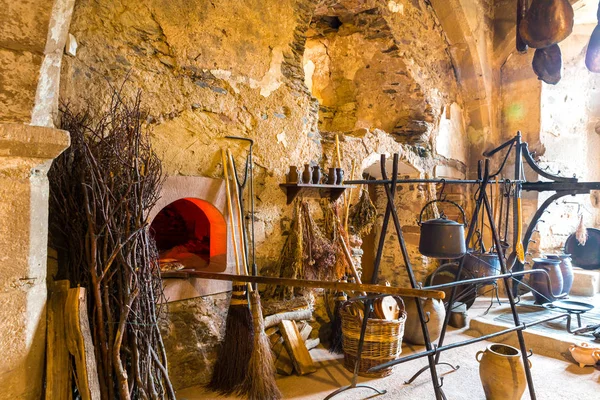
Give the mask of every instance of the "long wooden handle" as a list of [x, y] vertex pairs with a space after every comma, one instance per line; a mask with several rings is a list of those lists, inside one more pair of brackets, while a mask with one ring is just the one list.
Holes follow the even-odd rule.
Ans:
[[235, 226], [231, 197], [229, 182], [228, 165], [226, 152], [223, 148], [221, 153], [226, 187], [226, 193], [229, 219], [231, 230], [232, 240], [235, 260], [236, 272], [237, 275], [240, 275], [240, 270], [239, 261], [236, 243]]
[[[237, 184], [234, 176], [233, 188], [234, 200], [237, 216], [238, 222], [237, 226], [238, 230], [239, 243], [241, 262], [243, 268], [242, 272], [246, 275], [249, 275], [248, 268], [245, 251], [243, 229], [243, 217], [241, 211], [241, 206], [239, 202], [239, 193]], [[233, 174], [235, 174], [235, 169], [232, 152], [227, 148], [227, 157], [229, 161], [229, 167]]]
[[264, 284], [285, 285], [295, 287], [320, 288], [331, 289], [338, 291], [355, 291], [371, 293], [386, 294], [395, 295], [405, 297], [420, 297], [444, 300], [446, 294], [442, 291], [436, 290], [404, 288], [371, 284], [364, 284], [337, 282], [284, 278], [242, 275], [240, 276], [231, 274], [194, 271], [185, 272], [179, 271], [174, 272], [165, 272], [161, 274], [165, 278], [173, 277], [182, 278], [194, 277], [204, 279], [209, 279], [227, 281], [234, 281]]

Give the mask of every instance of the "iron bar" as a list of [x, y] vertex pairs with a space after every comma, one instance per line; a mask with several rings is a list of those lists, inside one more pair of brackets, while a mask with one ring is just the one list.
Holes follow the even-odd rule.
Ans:
[[[396, 152], [393, 159], [393, 173], [391, 185], [384, 185], [385, 192], [395, 228], [409, 280], [413, 289], [418, 287], [412, 268], [405, 242], [402, 229], [394, 202], [394, 194], [396, 186], [397, 170], [399, 160], [399, 156]], [[441, 388], [442, 384], [439, 380], [436, 367], [437, 360], [432, 353], [428, 356], [429, 368], [436, 398], [438, 400], [447, 399]], [[422, 303], [419, 298], [414, 298], [415, 303], [421, 326], [423, 336], [427, 350], [433, 349], [428, 330]], [[386, 180], [385, 161], [385, 154], [381, 156], [382, 176]]]
[[[525, 323], [493, 333], [475, 338], [462, 341], [434, 348], [434, 349], [425, 351], [407, 356], [378, 365], [369, 369], [367, 372], [371, 373], [403, 363], [438, 353], [457, 348], [484, 341], [516, 331], [521, 331], [527, 328], [543, 323], [549, 322], [557, 319], [564, 318], [570, 319], [570, 314], [566, 312], [558, 315], [529, 323]], [[523, 353], [525, 359], [527, 353]]]
[[[500, 262], [501, 271], [504, 275], [508, 272], [507, 270], [500, 238], [496, 228], [490, 203], [485, 190], [483, 190], [483, 201], [495, 244]], [[523, 355], [523, 363], [529, 390], [531, 400], [536, 400], [536, 395], [530, 368], [528, 361], [525, 356], [527, 353], [525, 342], [522, 330], [516, 330], [517, 335], [521, 352]], [[503, 277], [505, 289], [510, 305], [515, 327], [519, 326], [521, 324], [519, 314], [516, 308], [516, 306], [510, 285], [510, 278], [506, 277], [504, 279]], [[487, 179], [489, 161], [486, 158], [486, 177]], [[519, 132], [517, 139], [520, 143], [520, 134]], [[517, 240], [521, 240], [521, 238], [517, 238]]]

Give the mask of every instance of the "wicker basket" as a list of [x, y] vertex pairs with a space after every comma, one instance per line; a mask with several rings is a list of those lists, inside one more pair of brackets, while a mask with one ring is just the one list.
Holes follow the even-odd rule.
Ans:
[[[397, 359], [401, 352], [402, 341], [407, 314], [404, 310], [404, 305], [401, 298], [396, 298], [401, 308], [399, 320], [391, 320], [370, 318], [367, 324], [358, 375], [368, 377], [382, 377], [390, 375], [393, 371], [392, 367], [384, 369], [375, 373], [366, 373], [371, 368], [391, 360]], [[352, 314], [350, 310], [351, 305], [348, 301], [341, 309], [344, 359], [344, 365], [347, 370], [354, 372], [362, 322], [362, 318]]]

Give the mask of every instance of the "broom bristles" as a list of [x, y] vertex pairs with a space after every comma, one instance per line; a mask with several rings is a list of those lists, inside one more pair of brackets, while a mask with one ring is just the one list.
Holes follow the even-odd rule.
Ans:
[[215, 364], [212, 377], [210, 382], [207, 386], [208, 389], [224, 394], [231, 394], [235, 392], [239, 392], [248, 374], [248, 367], [250, 358], [253, 352], [253, 342], [254, 333], [252, 316], [248, 307], [248, 303], [244, 292], [234, 291], [232, 297], [226, 321], [226, 327], [225, 336], [220, 348], [217, 360]]
[[275, 381], [275, 370], [269, 340], [264, 331], [264, 322], [259, 292], [256, 290], [250, 293], [250, 299], [252, 311], [252, 315], [254, 319], [254, 343], [252, 355], [249, 364], [249, 373], [246, 381], [244, 385], [250, 400], [277, 400], [283, 398], [279, 390]]

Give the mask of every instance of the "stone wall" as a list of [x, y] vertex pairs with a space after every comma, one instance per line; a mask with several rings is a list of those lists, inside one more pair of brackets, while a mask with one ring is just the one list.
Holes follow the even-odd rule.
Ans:
[[2, 222], [0, 229], [0, 310], [0, 350], [4, 356], [0, 362], [0, 399], [39, 399], [43, 392], [43, 378], [45, 354], [47, 275], [46, 259], [48, 216], [48, 185], [46, 174], [51, 162], [69, 143], [68, 133], [54, 128], [53, 117], [56, 113], [58, 73], [73, 4], [72, 0], [14, 2], [10, 0], [0, 0], [0, 29], [0, 218]]

